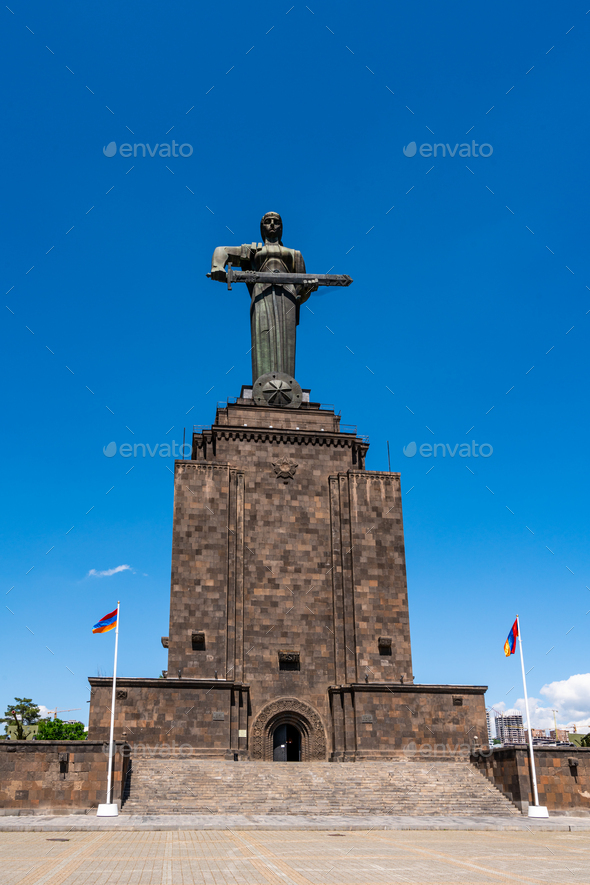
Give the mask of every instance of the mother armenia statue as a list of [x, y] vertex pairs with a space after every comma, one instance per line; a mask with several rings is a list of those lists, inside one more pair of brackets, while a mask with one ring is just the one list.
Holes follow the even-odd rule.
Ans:
[[352, 282], [350, 277], [342, 275], [307, 275], [301, 252], [284, 246], [282, 242], [283, 221], [277, 212], [268, 212], [262, 218], [260, 228], [263, 243], [244, 244], [240, 246], [222, 246], [215, 248], [209, 278], [226, 283], [230, 289], [233, 282], [245, 282], [251, 297], [250, 314], [251, 324], [253, 385], [261, 376], [282, 374], [295, 378], [296, 327], [299, 323], [301, 306], [320, 285], [347, 286]]

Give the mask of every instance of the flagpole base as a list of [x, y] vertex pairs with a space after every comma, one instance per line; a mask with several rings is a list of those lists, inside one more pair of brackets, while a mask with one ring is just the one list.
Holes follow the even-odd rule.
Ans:
[[533, 806], [529, 805], [528, 810], [528, 818], [549, 818], [548, 808], [544, 806]]
[[119, 812], [117, 804], [99, 804], [97, 810], [96, 816], [105, 817], [114, 817], [118, 816]]

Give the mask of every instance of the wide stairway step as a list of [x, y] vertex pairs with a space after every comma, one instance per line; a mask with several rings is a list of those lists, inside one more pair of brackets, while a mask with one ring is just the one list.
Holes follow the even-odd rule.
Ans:
[[191, 758], [134, 758], [124, 793], [123, 813], [144, 814], [190, 813], [327, 814], [341, 813], [352, 814], [388, 813], [399, 815], [497, 815], [520, 814], [516, 806], [467, 761], [454, 762], [402, 761], [343, 763], [339, 764], [323, 762], [297, 763], [211, 761]]

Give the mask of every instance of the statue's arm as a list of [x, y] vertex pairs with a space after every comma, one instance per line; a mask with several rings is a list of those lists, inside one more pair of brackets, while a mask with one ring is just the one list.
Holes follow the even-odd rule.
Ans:
[[211, 279], [226, 282], [226, 276], [225, 267], [230, 262], [235, 266], [241, 267], [242, 246], [221, 246], [215, 248], [212, 260], [211, 269]]

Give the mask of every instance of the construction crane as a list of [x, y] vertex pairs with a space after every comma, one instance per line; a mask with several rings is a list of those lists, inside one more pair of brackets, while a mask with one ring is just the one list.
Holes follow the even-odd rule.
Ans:
[[56, 708], [52, 710], [47, 711], [49, 712], [47, 713], [53, 713], [53, 719], [55, 720], [57, 717], [57, 713], [66, 712], [70, 712], [79, 710], [82, 708], [71, 708], [67, 709], [59, 710]]

